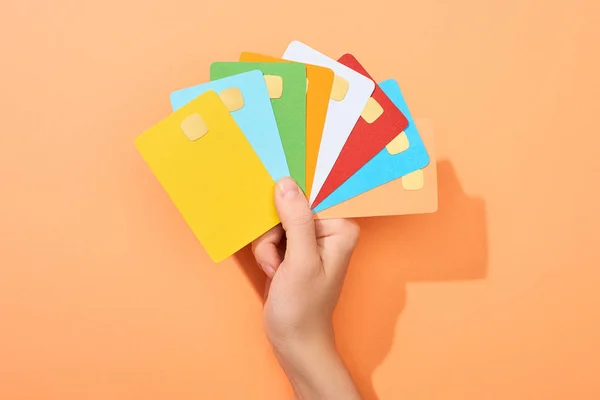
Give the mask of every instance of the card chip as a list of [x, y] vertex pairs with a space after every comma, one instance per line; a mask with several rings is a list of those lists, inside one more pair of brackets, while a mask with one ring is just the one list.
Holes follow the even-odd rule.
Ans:
[[371, 124], [376, 120], [382, 115], [384, 111], [380, 104], [371, 96], [368, 100], [366, 105], [361, 114], [361, 116], [367, 123]]
[[387, 151], [392, 155], [398, 154], [408, 149], [409, 147], [409, 141], [405, 133], [402, 132], [389, 142], [386, 147]]
[[424, 186], [424, 177], [423, 170], [419, 169], [402, 177], [402, 187], [406, 190], [412, 191], [413, 190], [421, 190]]
[[233, 87], [231, 88], [227, 88], [220, 92], [219, 96], [230, 112], [236, 111], [244, 107], [244, 101], [242, 93], [239, 88]]
[[267, 87], [270, 99], [277, 99], [282, 97], [283, 87], [283, 80], [281, 76], [271, 75], [264, 75], [264, 77]]
[[187, 117], [181, 122], [180, 126], [185, 136], [191, 141], [195, 141], [199, 139], [203, 136], [208, 132], [208, 128], [206, 124], [200, 115], [195, 113]]
[[342, 101], [346, 96], [349, 89], [349, 82], [343, 78], [335, 74], [330, 98], [335, 101]]

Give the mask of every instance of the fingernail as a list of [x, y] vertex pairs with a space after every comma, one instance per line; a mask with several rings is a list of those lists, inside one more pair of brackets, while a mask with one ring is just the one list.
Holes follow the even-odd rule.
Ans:
[[280, 197], [285, 200], [288, 200], [293, 198], [299, 194], [300, 190], [298, 186], [294, 180], [288, 177], [286, 177], [278, 181], [277, 185]]
[[261, 268], [265, 273], [267, 276], [272, 277], [273, 277], [274, 273], [275, 273], [275, 269], [269, 265], [264, 265], [264, 266], [259, 264]]

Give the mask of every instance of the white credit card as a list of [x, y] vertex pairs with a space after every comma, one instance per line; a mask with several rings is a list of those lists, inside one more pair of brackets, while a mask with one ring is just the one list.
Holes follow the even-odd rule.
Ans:
[[373, 81], [348, 67], [302, 43], [294, 40], [288, 47], [282, 58], [287, 60], [316, 65], [332, 69], [336, 76], [323, 131], [312, 188], [310, 195], [310, 203], [314, 201], [337, 159], [345, 143], [353, 129], [374, 89]]

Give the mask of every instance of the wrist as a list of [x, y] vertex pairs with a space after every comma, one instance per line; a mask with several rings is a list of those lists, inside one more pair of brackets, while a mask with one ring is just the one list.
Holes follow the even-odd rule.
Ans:
[[337, 351], [333, 337], [328, 335], [322, 335], [310, 339], [292, 341], [274, 348], [275, 353], [293, 388], [297, 399], [309, 400], [316, 399], [326, 400], [331, 399], [361, 399], [342, 359]]
[[276, 324], [265, 323], [265, 329], [267, 337], [275, 353], [280, 361], [294, 363], [296, 359], [306, 358], [309, 353], [317, 353], [323, 351], [331, 352], [335, 350], [335, 342], [333, 325], [331, 319], [322, 318], [316, 321], [306, 322], [299, 324], [294, 323]]
[[321, 334], [302, 336], [304, 337], [296, 337], [278, 338], [270, 341], [275, 354], [279, 362], [285, 370], [296, 371], [303, 373], [307, 370], [314, 369], [314, 365], [339, 357], [332, 334], [321, 333]]

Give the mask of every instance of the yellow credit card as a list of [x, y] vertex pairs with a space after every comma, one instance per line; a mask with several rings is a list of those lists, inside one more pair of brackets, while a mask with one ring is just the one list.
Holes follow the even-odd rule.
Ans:
[[273, 200], [274, 182], [224, 104], [215, 92], [208, 91], [175, 112], [136, 138], [135, 145], [213, 261], [219, 262], [228, 257], [274, 226], [279, 223]]

